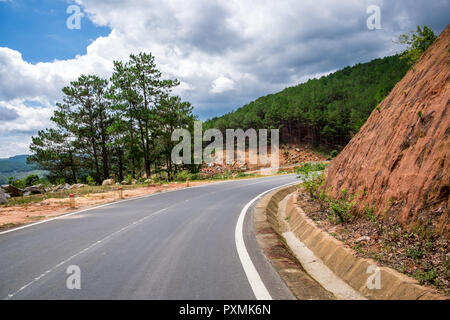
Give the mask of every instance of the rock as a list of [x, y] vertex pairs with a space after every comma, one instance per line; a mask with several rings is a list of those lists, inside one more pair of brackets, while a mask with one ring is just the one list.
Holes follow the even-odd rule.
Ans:
[[370, 241], [370, 237], [366, 236], [362, 236], [358, 238], [353, 242], [357, 243], [365, 241]]
[[71, 186], [70, 185], [70, 189], [78, 189], [84, 187], [88, 186], [87, 185], [82, 183], [77, 183], [79, 184], [75, 184]]
[[102, 186], [114, 185], [115, 184], [115, 180], [113, 179], [107, 179], [102, 182]]
[[2, 188], [0, 191], [0, 204], [6, 204], [8, 203], [8, 199], [5, 192], [4, 192]]
[[24, 194], [23, 192], [24, 195], [37, 194], [42, 194], [43, 192], [42, 184], [38, 184], [40, 185], [36, 185], [28, 187], [23, 190]]
[[10, 194], [11, 197], [15, 197], [22, 196], [23, 194], [23, 190], [11, 185], [5, 185], [1, 187], [5, 192]]
[[123, 185], [126, 185], [130, 183], [126, 180], [124, 180], [120, 183]]
[[58, 189], [61, 190], [69, 190], [71, 186], [67, 183], [63, 184], [65, 185], [60, 185], [62, 186]]
[[300, 152], [300, 149], [299, 148], [295, 148], [296, 151], [299, 152]]

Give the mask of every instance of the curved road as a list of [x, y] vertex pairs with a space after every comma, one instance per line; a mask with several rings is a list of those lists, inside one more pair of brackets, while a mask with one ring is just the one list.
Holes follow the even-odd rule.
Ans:
[[[235, 239], [236, 224], [241, 211], [248, 202], [265, 191], [297, 180], [295, 175], [278, 176], [223, 182], [156, 194], [151, 196], [119, 202], [85, 211], [21, 229], [0, 233], [0, 299], [256, 299], [239, 257]], [[251, 215], [247, 214], [244, 223], [245, 246], [270, 296], [275, 299], [293, 299], [292, 295], [258, 248], [253, 232]], [[70, 290], [65, 286], [68, 277], [67, 268], [72, 265], [78, 266], [80, 271], [81, 288]]]

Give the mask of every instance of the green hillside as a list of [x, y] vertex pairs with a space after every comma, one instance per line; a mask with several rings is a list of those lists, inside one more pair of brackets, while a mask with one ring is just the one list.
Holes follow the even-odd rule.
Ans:
[[35, 166], [33, 165], [27, 164], [26, 160], [27, 162], [28, 155], [18, 155], [8, 158], [0, 158], [0, 172], [7, 172], [24, 171], [28, 171], [32, 170]]
[[36, 170], [36, 165], [32, 164], [27, 164], [28, 155], [18, 155], [8, 158], [4, 158], [0, 159], [0, 184], [6, 184], [9, 177], [13, 177], [16, 179], [22, 179], [31, 174], [37, 174], [43, 177], [44, 171], [40, 170]]
[[205, 123], [206, 128], [217, 128], [223, 131], [227, 128], [281, 128], [280, 137], [282, 142], [291, 143], [309, 143], [316, 147], [321, 146], [329, 150], [342, 148], [360, 128], [374, 109], [405, 74], [409, 67], [408, 63], [398, 55], [395, 55], [348, 67], [318, 79], [312, 79], [296, 86], [287, 88], [280, 92], [261, 97], [238, 109], [222, 116], [213, 118]]

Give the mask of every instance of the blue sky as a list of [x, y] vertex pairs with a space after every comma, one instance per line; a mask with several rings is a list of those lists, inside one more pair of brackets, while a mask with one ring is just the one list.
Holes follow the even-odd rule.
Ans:
[[[110, 78], [114, 60], [126, 60], [131, 53], [150, 52], [155, 56], [158, 67], [166, 78], [178, 78], [182, 83], [174, 92], [193, 104], [195, 113], [203, 120], [231, 111], [259, 97], [354, 64], [397, 53], [403, 49], [393, 42], [401, 33], [407, 33], [418, 25], [428, 24], [438, 34], [447, 26], [450, 0], [429, 1], [425, 0], [285, 0], [281, 1], [227, 0], [174, 0], [170, 1], [150, 0], [0, 0], [0, 146], [0, 158], [29, 152], [28, 148], [32, 135], [53, 125], [50, 119], [56, 102], [61, 100], [61, 89], [82, 74], [95, 74], [104, 78]], [[84, 14], [80, 30], [66, 28], [67, 6], [76, 4]], [[381, 29], [368, 29], [366, 22], [369, 16], [366, 11], [369, 5], [379, 5]]]
[[0, 47], [7, 47], [21, 52], [24, 60], [31, 63], [44, 62], [73, 58], [78, 54], [86, 54], [86, 48], [91, 42], [100, 36], [106, 36], [111, 32], [110, 28], [106, 27], [95, 26], [87, 17], [81, 19], [82, 29], [69, 29], [65, 27], [67, 17], [70, 15], [65, 12], [69, 4], [67, 0], [15, 0], [0, 2]]

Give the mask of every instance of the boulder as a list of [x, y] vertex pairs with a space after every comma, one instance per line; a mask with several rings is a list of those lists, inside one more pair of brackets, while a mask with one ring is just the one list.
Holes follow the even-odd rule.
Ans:
[[2, 190], [4, 189], [0, 189], [0, 204], [7, 204], [8, 202], [7, 194]]
[[11, 185], [5, 185], [1, 187], [5, 192], [10, 194], [11, 197], [15, 197], [22, 196], [23, 194], [23, 190]]
[[70, 184], [66, 183], [65, 184], [61, 186], [61, 190], [69, 190], [70, 188]]
[[115, 184], [115, 180], [113, 179], [107, 179], [102, 182], [102, 186], [114, 185]]
[[23, 195], [38, 194], [42, 194], [43, 192], [42, 184], [38, 184], [40, 185], [36, 185], [28, 187], [23, 190]]

